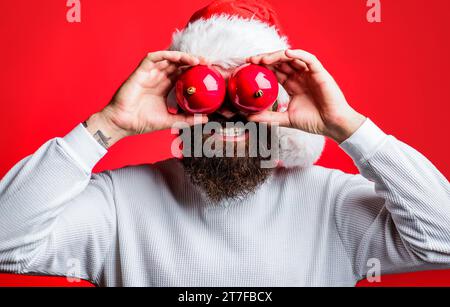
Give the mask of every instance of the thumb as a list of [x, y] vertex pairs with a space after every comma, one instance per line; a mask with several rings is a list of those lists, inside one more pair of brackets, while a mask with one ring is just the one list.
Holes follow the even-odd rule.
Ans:
[[280, 126], [286, 127], [290, 127], [291, 125], [288, 113], [286, 112], [283, 113], [279, 112], [275, 112], [267, 111], [258, 114], [252, 115], [251, 114], [248, 118], [249, 121], [259, 122], [257, 123], [277, 124]]
[[177, 115], [171, 115], [169, 120], [171, 125], [173, 126], [177, 124], [186, 124], [190, 126], [199, 125], [208, 123], [209, 119], [206, 115], [196, 115], [192, 116], [192, 115], [179, 114]]

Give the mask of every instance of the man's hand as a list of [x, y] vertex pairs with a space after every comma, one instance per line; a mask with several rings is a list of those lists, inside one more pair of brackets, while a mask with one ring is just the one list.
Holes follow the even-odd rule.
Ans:
[[292, 98], [287, 113], [269, 112], [269, 111], [249, 117], [249, 120], [259, 122], [278, 123], [283, 126], [299, 129], [311, 133], [323, 135], [332, 138], [338, 143], [342, 143], [361, 127], [366, 118], [351, 108], [336, 82], [314, 55], [302, 50], [287, 50], [248, 58], [248, 62], [255, 64], [268, 66], [275, 72], [280, 82]]
[[[148, 133], [171, 128], [175, 122], [184, 122], [190, 125], [194, 125], [194, 117], [185, 115], [172, 115], [167, 111], [166, 99], [178, 76], [184, 67], [199, 65], [201, 60], [185, 53], [173, 51], [160, 51], [148, 54], [136, 70], [120, 88], [109, 105], [102, 111], [92, 116], [86, 123], [87, 128], [102, 145], [108, 148], [121, 139], [128, 136]], [[203, 117], [203, 121], [207, 122], [207, 117]]]

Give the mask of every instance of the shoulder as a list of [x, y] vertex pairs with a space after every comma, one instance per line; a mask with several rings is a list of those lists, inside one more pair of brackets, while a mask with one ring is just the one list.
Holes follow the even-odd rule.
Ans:
[[349, 174], [337, 169], [332, 169], [319, 166], [314, 166], [306, 168], [302, 168], [280, 169], [275, 172], [275, 179], [282, 190], [288, 190], [294, 193], [299, 193], [303, 195], [309, 195], [314, 198], [325, 196], [331, 197], [330, 201], [335, 200], [340, 195], [342, 191], [346, 189], [350, 186], [367, 186], [372, 184], [366, 179], [358, 174]]
[[360, 175], [349, 174], [337, 169], [332, 169], [320, 166], [313, 166], [305, 168], [288, 168], [278, 169], [275, 176], [288, 181], [311, 183], [332, 183], [343, 182], [347, 181], [351, 179], [360, 177]]
[[105, 172], [98, 176], [109, 176], [114, 183], [125, 183], [128, 185], [138, 185], [158, 182], [171, 181], [183, 177], [184, 172], [181, 164], [176, 158], [163, 161], [152, 164], [146, 164], [130, 166], [125, 167], [111, 171]]

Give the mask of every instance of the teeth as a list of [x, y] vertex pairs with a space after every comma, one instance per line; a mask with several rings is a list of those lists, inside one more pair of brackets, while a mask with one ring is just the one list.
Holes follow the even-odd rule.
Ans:
[[221, 129], [219, 132], [220, 135], [227, 137], [236, 137], [243, 136], [245, 133], [245, 129], [237, 128], [229, 128], [225, 129]]

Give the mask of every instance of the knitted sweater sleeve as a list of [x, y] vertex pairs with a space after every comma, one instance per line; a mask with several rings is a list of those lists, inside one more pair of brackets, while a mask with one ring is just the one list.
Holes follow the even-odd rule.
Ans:
[[81, 124], [64, 138], [58, 138], [50, 141], [41, 147], [36, 153], [20, 162], [0, 181], [0, 271], [14, 273], [65, 276], [85, 279], [95, 282], [102, 269], [103, 262], [114, 235], [115, 221], [115, 211], [111, 178], [106, 174], [92, 176], [92, 170], [96, 163], [106, 154], [106, 150], [98, 144]]
[[335, 210], [335, 217], [338, 231], [353, 265], [355, 275], [360, 278], [377, 273], [394, 273], [430, 269], [450, 268], [450, 186], [448, 181], [429, 160], [411, 147], [384, 133], [371, 121], [367, 120], [365, 124], [348, 140], [340, 146], [351, 156], [360, 171], [361, 175], [350, 177], [338, 193]]

